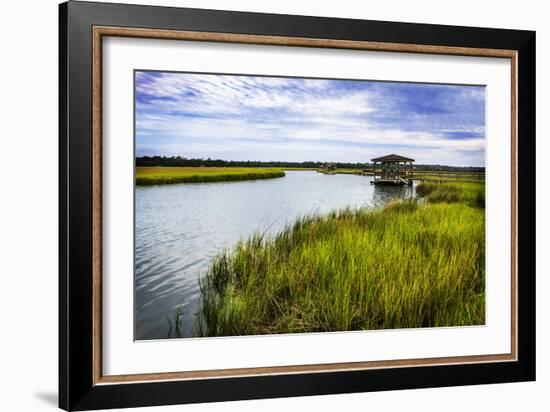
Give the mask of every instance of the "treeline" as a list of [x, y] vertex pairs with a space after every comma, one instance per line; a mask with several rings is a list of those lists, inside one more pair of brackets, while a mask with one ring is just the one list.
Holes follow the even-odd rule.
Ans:
[[[312, 161], [296, 162], [272, 161], [230, 161], [219, 159], [191, 159], [179, 156], [143, 156], [141, 157], [136, 157], [136, 166], [141, 167], [151, 167], [155, 166], [172, 167], [245, 167], [257, 168], [259, 167], [274, 168], [319, 168], [327, 162]], [[414, 165], [415, 170], [462, 172], [485, 172], [485, 167], [462, 167], [439, 165]], [[372, 163], [330, 162], [340, 169], [362, 169], [372, 167]]]
[[[318, 168], [325, 163], [323, 162], [308, 161], [302, 162], [266, 161], [229, 161], [218, 159], [191, 159], [179, 156], [165, 157], [167, 156], [145, 156], [136, 158], [136, 166], [140, 167], [153, 166], [176, 167], [198, 167], [202, 166], [207, 167], [251, 167], [256, 168], [260, 167], [275, 168]], [[368, 167], [369, 163], [345, 163], [339, 162], [334, 164], [339, 168], [347, 168], [351, 169]]]

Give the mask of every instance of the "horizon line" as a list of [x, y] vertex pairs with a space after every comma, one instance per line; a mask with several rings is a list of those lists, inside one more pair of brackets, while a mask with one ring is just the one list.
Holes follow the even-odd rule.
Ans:
[[[211, 158], [187, 158], [180, 155], [175, 156], [175, 155], [170, 156], [166, 155], [143, 155], [139, 156], [135, 155], [136, 159], [147, 157], [154, 158], [152, 157], [169, 158], [181, 158], [186, 160], [209, 161], [238, 162], [246, 162], [269, 163], [322, 163], [343, 164], [347, 163], [352, 164], [372, 164], [372, 161], [361, 162], [355, 161], [344, 162], [344, 161], [311, 160], [298, 161], [284, 160], [229, 160], [218, 158], [217, 159]], [[431, 166], [473, 168], [481, 168], [486, 169], [485, 165], [481, 166], [471, 165], [457, 165], [434, 163], [415, 163], [414, 166]]]

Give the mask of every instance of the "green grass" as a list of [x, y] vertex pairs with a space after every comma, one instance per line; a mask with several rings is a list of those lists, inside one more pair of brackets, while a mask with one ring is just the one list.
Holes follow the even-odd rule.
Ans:
[[175, 337], [180, 339], [182, 336], [181, 329], [183, 325], [182, 318], [184, 314], [183, 306], [177, 306], [174, 310], [173, 316], [172, 318], [165, 314], [165, 316], [168, 326], [167, 338]]
[[430, 171], [414, 171], [414, 179], [424, 181], [430, 182], [447, 183], [460, 182], [483, 183], [485, 182], [485, 173], [469, 172], [452, 172]]
[[439, 184], [437, 183], [423, 182], [416, 187], [416, 191], [417, 195], [425, 198], [429, 203], [448, 202], [446, 203], [459, 202], [465, 203], [473, 207], [484, 208], [485, 206], [485, 183], [466, 183], [462, 182], [458, 183], [445, 183]]
[[350, 174], [363, 175], [363, 170], [361, 169], [340, 169], [332, 170], [327, 172], [326, 170], [322, 169], [318, 169], [316, 170], [320, 173], [327, 174]]
[[264, 237], [258, 234], [219, 254], [201, 281], [203, 308], [198, 315], [197, 335], [218, 336], [407, 328], [485, 324], [485, 250], [484, 209], [468, 205], [465, 194], [460, 193], [457, 202], [431, 202], [421, 204], [415, 200], [392, 203], [382, 209], [365, 209], [336, 211], [327, 215], [303, 217], [274, 236]]
[[285, 171], [275, 168], [242, 168], [208, 167], [136, 167], [136, 185], [156, 185], [180, 183], [199, 183], [248, 180], [276, 178], [285, 176]]

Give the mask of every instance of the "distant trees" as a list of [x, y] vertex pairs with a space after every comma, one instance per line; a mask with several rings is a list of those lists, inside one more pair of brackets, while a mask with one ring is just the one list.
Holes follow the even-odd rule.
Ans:
[[[256, 168], [260, 167], [293, 168], [319, 168], [326, 162], [314, 161], [295, 162], [277, 161], [230, 161], [219, 159], [213, 159], [209, 158], [205, 159], [191, 159], [180, 156], [142, 156], [136, 158], [136, 166], [143, 167], [161, 166], [166, 167], [247, 167]], [[426, 170], [434, 170], [458, 172], [485, 172], [485, 167], [464, 167], [433, 165], [415, 165], [414, 169], [419, 171]], [[372, 167], [372, 163], [332, 162], [338, 169], [363, 169]]]

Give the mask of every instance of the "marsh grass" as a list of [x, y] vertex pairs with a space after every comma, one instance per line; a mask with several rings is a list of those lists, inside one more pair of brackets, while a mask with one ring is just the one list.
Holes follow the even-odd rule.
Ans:
[[183, 321], [182, 318], [185, 313], [182, 305], [175, 307], [172, 317], [165, 314], [165, 318], [167, 322], [168, 326], [167, 338], [171, 338], [173, 337], [178, 338], [182, 338], [182, 333], [181, 329], [183, 325]]
[[181, 183], [200, 183], [265, 179], [281, 177], [286, 176], [283, 170], [275, 168], [241, 168], [219, 167], [136, 167], [136, 185], [157, 185]]
[[444, 183], [440, 184], [436, 183], [422, 182], [416, 188], [417, 195], [423, 197], [430, 203], [447, 202], [447, 203], [458, 202], [465, 203], [473, 207], [481, 208], [485, 207], [485, 183]]
[[228, 336], [241, 335], [453, 326], [485, 324], [485, 249], [484, 210], [461, 201], [450, 203], [456, 197], [451, 188], [445, 202], [431, 202], [421, 205], [415, 199], [392, 203], [381, 209], [340, 210], [323, 216], [305, 216], [275, 235], [268, 237], [257, 234], [218, 255], [201, 281], [203, 307], [197, 318], [196, 334], [204, 336]]
[[346, 174], [361, 175], [365, 175], [365, 174], [362, 169], [350, 169], [338, 168], [340, 169], [330, 170], [332, 171], [327, 171], [323, 169], [317, 169], [318, 174], [319, 173], [326, 174]]

